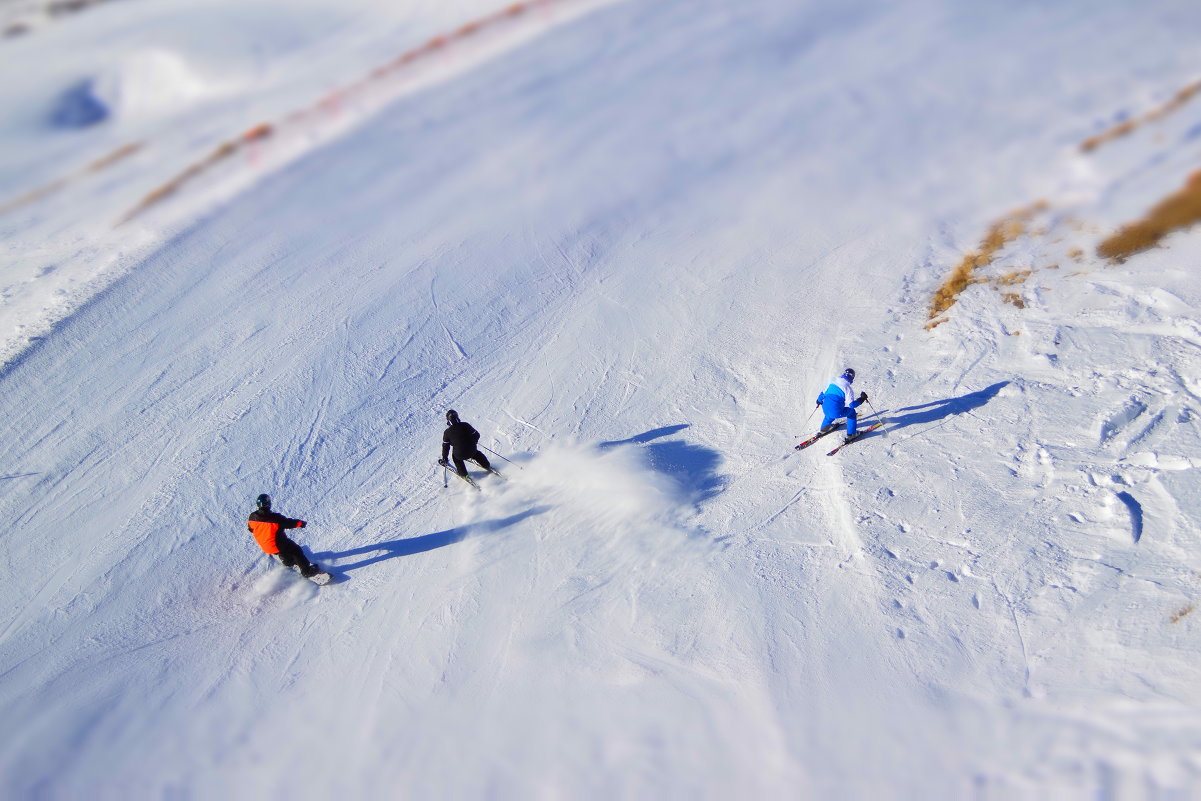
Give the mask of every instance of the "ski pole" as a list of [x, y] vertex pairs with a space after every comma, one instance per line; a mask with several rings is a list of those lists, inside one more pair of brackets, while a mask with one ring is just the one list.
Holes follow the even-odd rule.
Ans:
[[[881, 424], [883, 424], [887, 422], [874, 407], [868, 399], [867, 401], [869, 406], [872, 410], [874, 415], [880, 420]], [[882, 433], [886, 436], [888, 432], [886, 428]]]
[[[504, 456], [494, 451], [486, 446], [481, 446], [485, 450], [494, 455], [511, 464], [516, 464]], [[518, 466], [519, 469], [524, 469], [520, 467], [522, 466]]]
[[[819, 406], [815, 406], [811, 411], [809, 415], [805, 419], [804, 423], [806, 426], [814, 413]], [[804, 435], [794, 435], [794, 438], [798, 437]]]

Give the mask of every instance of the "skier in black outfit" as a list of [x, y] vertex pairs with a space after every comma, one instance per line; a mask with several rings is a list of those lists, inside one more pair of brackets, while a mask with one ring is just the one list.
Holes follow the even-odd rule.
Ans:
[[247, 527], [265, 553], [277, 556], [285, 567], [299, 566], [301, 574], [307, 578], [321, 572], [319, 567], [309, 562], [299, 545], [286, 536], [284, 529], [303, 528], [306, 524], [303, 520], [287, 518], [271, 510], [271, 497], [266, 494], [260, 494], [256, 500], [256, 510], [249, 515]]
[[447, 427], [443, 435], [442, 454], [439, 465], [448, 466], [447, 458], [453, 448], [452, 460], [459, 475], [466, 478], [468, 474], [464, 461], [470, 459], [478, 463], [489, 472], [493, 472], [487, 457], [478, 450], [479, 432], [468, 423], [461, 421], [456, 411], [452, 409], [446, 412]]

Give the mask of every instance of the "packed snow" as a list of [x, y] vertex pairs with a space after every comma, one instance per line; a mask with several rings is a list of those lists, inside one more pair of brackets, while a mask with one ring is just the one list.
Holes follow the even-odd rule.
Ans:
[[[15, 798], [247, 797], [580, 798], [1177, 797], [1201, 791], [1201, 486], [1201, 231], [1179, 223], [1155, 247], [1116, 261], [1095, 255], [1102, 239], [1182, 188], [1201, 165], [1201, 100], [1171, 102], [1198, 79], [1194, 39], [1201, 11], [1175, 2], [1018, 4], [668, 0], [410, 3], [149, 2], [93, 3], [0, 40], [0, 69], [23, 78], [0, 89], [0, 223], [6, 260], [0, 268], [0, 516], [5, 526], [0, 607], [0, 796]], [[267, 561], [245, 528], [260, 492], [307, 525], [293, 535], [335, 579], [321, 588]], [[846, 365], [856, 368], [862, 421], [885, 425], [830, 457], [837, 433], [798, 453], [793, 446], [818, 428], [813, 399]], [[474, 424], [503, 479], [474, 470], [479, 492], [436, 465], [447, 408]], [[963, 262], [975, 269], [936, 315], [931, 298]], [[1095, 148], [1080, 143], [1137, 119]]]

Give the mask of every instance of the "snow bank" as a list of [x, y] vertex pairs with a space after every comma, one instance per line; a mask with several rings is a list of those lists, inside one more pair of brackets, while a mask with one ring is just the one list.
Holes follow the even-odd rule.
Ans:
[[221, 87], [200, 74], [178, 54], [167, 50], [149, 49], [123, 55], [117, 63], [84, 81], [66, 93], [54, 114], [55, 123], [68, 127], [84, 127], [111, 119], [145, 119], [174, 113], [221, 91]]

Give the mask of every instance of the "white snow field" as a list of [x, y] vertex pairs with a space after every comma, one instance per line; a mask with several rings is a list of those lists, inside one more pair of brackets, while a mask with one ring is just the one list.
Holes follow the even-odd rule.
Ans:
[[[1201, 233], [1187, 225], [1118, 264], [1095, 255], [1102, 239], [1178, 191], [1201, 164], [1201, 97], [1155, 112], [1196, 79], [1201, 6], [1177, 2], [959, 3], [952, 1], [649, 0], [540, 7], [368, 101], [338, 124], [287, 115], [431, 36], [498, 11], [490, 4], [124, 3], [99, 4], [0, 43], [4, 82], [0, 198], [24, 198], [0, 211], [6, 363], [0, 370], [0, 797], [9, 798], [1176, 798], [1201, 794], [1201, 318]], [[829, 458], [835, 435], [798, 454], [792, 446], [817, 427], [812, 399], [847, 365], [886, 426]], [[294, 536], [337, 580], [320, 588], [267, 562], [244, 527], [258, 492], [309, 524]], [[446, 408], [477, 426], [507, 482], [478, 472], [479, 493], [436, 467]], [[106, 117], [64, 130], [46, 115], [86, 75], [134, 75], [140, 89]], [[129, 219], [140, 197], [263, 119], [280, 132]], [[972, 283], [930, 324], [933, 293], [973, 249], [986, 253]], [[126, 142], [156, 143], [76, 181], [54, 183]], [[1133, 130], [1086, 151], [1080, 143], [1128, 119]]]

